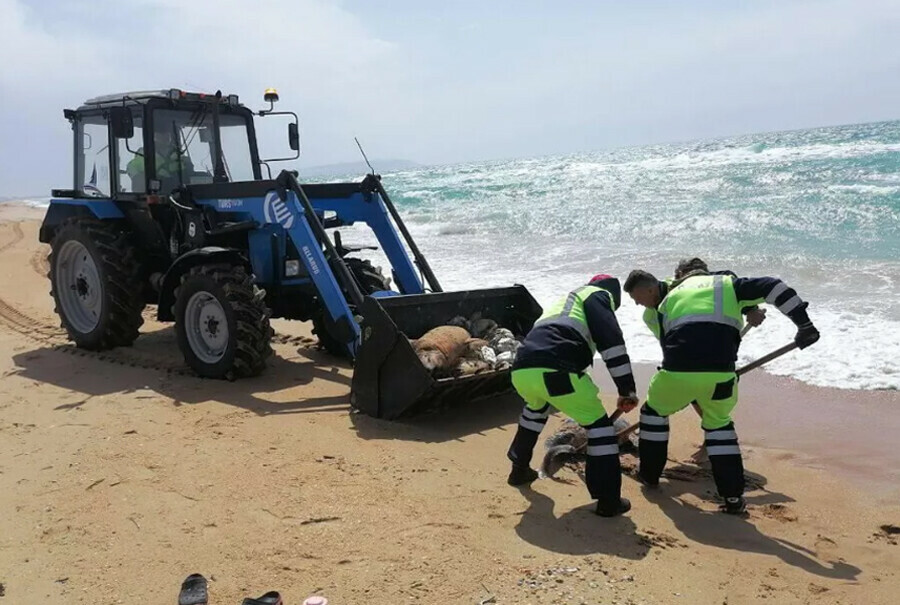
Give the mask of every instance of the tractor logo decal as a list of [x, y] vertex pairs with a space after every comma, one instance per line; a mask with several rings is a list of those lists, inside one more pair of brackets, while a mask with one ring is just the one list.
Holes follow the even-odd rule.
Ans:
[[241, 208], [243, 205], [243, 199], [218, 199], [218, 208], [221, 210], [225, 210], [237, 208]]
[[276, 223], [288, 230], [292, 227], [294, 220], [294, 216], [285, 202], [281, 200], [277, 192], [273, 190], [268, 192], [264, 201], [264, 216], [267, 223]]

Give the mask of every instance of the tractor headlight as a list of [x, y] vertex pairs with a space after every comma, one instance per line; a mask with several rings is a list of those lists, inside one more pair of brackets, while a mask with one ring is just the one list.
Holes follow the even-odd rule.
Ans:
[[285, 260], [285, 277], [295, 277], [299, 275], [300, 271], [300, 260]]

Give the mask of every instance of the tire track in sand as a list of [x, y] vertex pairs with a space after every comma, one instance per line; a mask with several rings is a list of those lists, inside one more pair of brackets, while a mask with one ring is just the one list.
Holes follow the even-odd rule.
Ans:
[[[81, 349], [69, 343], [67, 333], [63, 330], [31, 316], [4, 299], [0, 297], [0, 323], [9, 330], [32, 341], [56, 351], [76, 356], [94, 359], [121, 366], [162, 371], [169, 373], [188, 376], [196, 376], [181, 363], [168, 360], [155, 359], [132, 349], [123, 347], [109, 351], [99, 352]], [[24, 239], [24, 233], [18, 223], [11, 223], [12, 238], [0, 245], [0, 253], [12, 248]], [[46, 255], [41, 259], [42, 254], [39, 250], [32, 258], [32, 267], [44, 275], [42, 263], [46, 263]]]
[[49, 279], [49, 268], [48, 251], [44, 250], [43, 247], [33, 254], [29, 260], [29, 264], [36, 273], [41, 276]]
[[13, 239], [6, 243], [0, 246], [0, 253], [12, 247], [24, 238], [24, 234], [19, 223], [15, 222], [10, 223], [13, 233]]
[[[4, 299], [0, 297], [0, 322], [13, 331], [21, 335], [27, 336], [31, 339], [43, 342], [47, 342], [56, 338], [64, 338], [65, 335], [63, 331], [31, 317]], [[12, 234], [12, 238], [0, 245], [0, 254], [15, 246], [24, 239], [24, 233], [19, 223], [10, 223]]]

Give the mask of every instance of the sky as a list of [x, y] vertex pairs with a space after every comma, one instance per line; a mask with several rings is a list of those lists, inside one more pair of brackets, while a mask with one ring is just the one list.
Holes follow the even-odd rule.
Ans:
[[[245, 104], [260, 110], [264, 88], [277, 87], [281, 97], [278, 108], [300, 113], [303, 156], [293, 168], [359, 160], [353, 136], [359, 137], [371, 158], [402, 158], [429, 165], [567, 153], [776, 130], [900, 119], [900, 3], [895, 0], [616, 1], [396, 0], [0, 0], [0, 196], [49, 195], [50, 188], [71, 186], [71, 131], [61, 112], [91, 97], [119, 91], [174, 88], [239, 94]], [[264, 156], [286, 151], [282, 126], [275, 130], [270, 123], [260, 130]]]

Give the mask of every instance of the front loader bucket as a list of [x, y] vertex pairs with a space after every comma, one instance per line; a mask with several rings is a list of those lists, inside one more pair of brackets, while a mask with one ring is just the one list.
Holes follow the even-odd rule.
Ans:
[[357, 353], [351, 390], [351, 404], [364, 413], [377, 418], [392, 419], [423, 409], [455, 404], [498, 395], [511, 390], [510, 370], [492, 371], [455, 378], [435, 378], [421, 363], [409, 341], [420, 337], [430, 329], [446, 324], [456, 316], [471, 317], [476, 311], [519, 336], [525, 336], [542, 312], [541, 308], [523, 285], [504, 288], [396, 296], [376, 298], [367, 296], [361, 308], [362, 321], [361, 325], [362, 341]]

